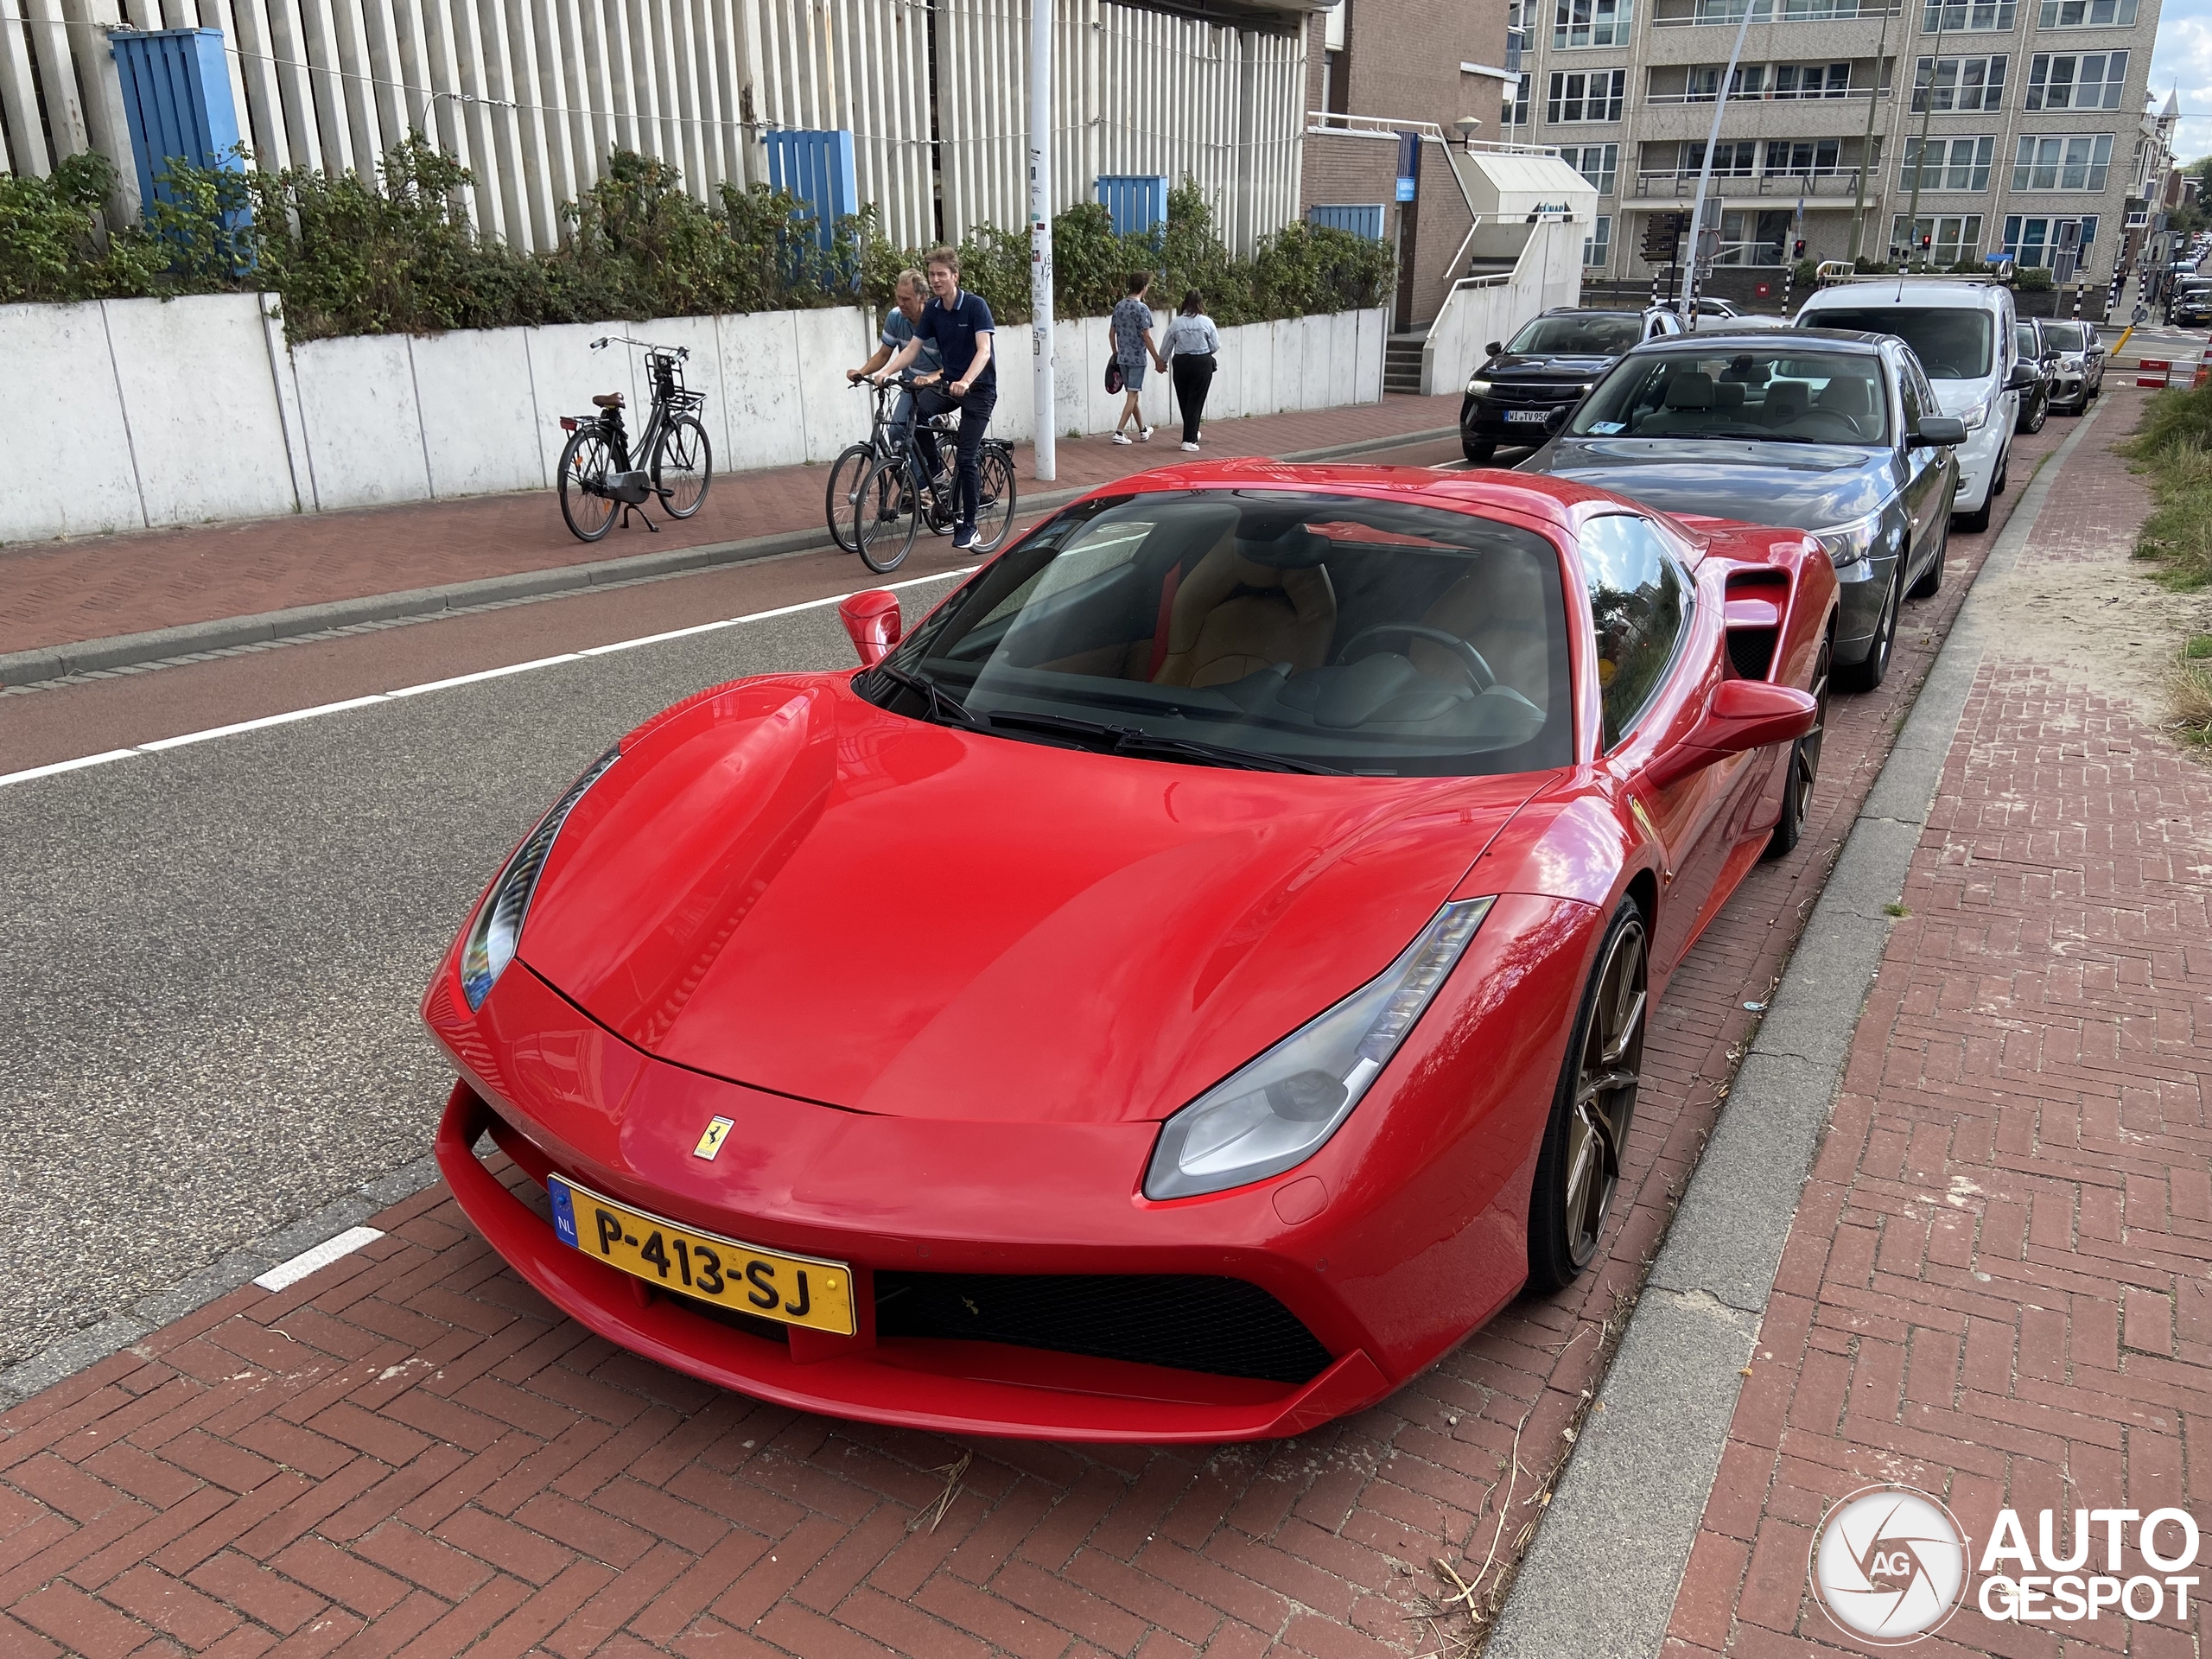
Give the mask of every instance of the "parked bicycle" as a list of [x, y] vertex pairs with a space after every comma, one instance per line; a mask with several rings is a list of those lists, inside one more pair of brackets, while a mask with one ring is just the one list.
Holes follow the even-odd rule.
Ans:
[[[935, 534], [949, 534], [955, 525], [956, 471], [954, 454], [959, 416], [956, 410], [929, 419], [937, 439], [940, 466], [934, 478], [927, 474], [916, 438], [919, 420], [912, 428], [883, 420], [880, 396], [877, 429], [888, 450], [872, 462], [850, 500], [849, 541], [839, 541], [858, 553], [871, 571], [886, 575], [903, 563], [924, 523]], [[1011, 447], [1001, 439], [985, 437], [979, 455], [980, 486], [973, 552], [986, 556], [1001, 544], [1011, 528], [1017, 505], [1017, 487]], [[903, 377], [884, 387], [912, 391], [912, 382]]]
[[[595, 416], [561, 418], [560, 425], [569, 435], [560, 461], [558, 490], [563, 516], [572, 533], [587, 543], [601, 540], [613, 528], [619, 511], [625, 524], [633, 509], [655, 534], [659, 529], [642, 510], [648, 499], [657, 498], [671, 518], [690, 518], [702, 506], [711, 480], [711, 445], [696, 412], [704, 407], [704, 395], [685, 388], [682, 373], [689, 348], [660, 346], [620, 335], [592, 341], [593, 352], [617, 343], [642, 347], [652, 401], [645, 427], [632, 450], [623, 420], [625, 397], [620, 391], [593, 396]], [[632, 454], [648, 458], [645, 467], [635, 467]]]

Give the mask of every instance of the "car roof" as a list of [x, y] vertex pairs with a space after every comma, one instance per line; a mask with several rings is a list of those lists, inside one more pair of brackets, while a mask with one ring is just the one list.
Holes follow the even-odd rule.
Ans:
[[1877, 352], [1881, 341], [1892, 336], [1873, 332], [1834, 329], [1768, 329], [1709, 330], [1640, 342], [1631, 354], [1647, 355], [1669, 351], [1706, 353], [1726, 348], [1774, 349], [1781, 335], [1808, 335], [1823, 349], [1837, 346], [1864, 355]]
[[1647, 313], [1648, 308], [1580, 307], [1553, 307], [1540, 314], [1542, 317], [1573, 315], [1587, 316], [1611, 316], [1640, 318]]
[[1916, 308], [1996, 309], [2001, 307], [1999, 296], [2010, 293], [2002, 285], [1985, 279], [1929, 280], [1897, 276], [1859, 282], [1820, 290], [1808, 296], [1802, 311], [1831, 308], [1856, 308], [1888, 304]]

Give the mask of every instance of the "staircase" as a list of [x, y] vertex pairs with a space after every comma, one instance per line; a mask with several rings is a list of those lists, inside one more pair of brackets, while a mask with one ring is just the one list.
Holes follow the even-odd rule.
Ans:
[[1392, 335], [1387, 340], [1383, 383], [1385, 392], [1418, 395], [1421, 392], [1422, 358], [1428, 331], [1425, 329]]

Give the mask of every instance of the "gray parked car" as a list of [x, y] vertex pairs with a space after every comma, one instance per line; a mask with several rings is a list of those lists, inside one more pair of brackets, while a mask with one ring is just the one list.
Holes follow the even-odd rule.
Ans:
[[1913, 353], [1895, 336], [1802, 329], [1694, 335], [1648, 342], [1626, 354], [1576, 409], [1562, 429], [1520, 469], [1570, 478], [1675, 512], [1807, 530], [1827, 548], [1842, 589], [1832, 665], [1837, 690], [1869, 690], [1882, 682], [1889, 664], [1904, 600], [1933, 594], [1940, 585], [1959, 467], [1952, 448], [1967, 438], [1963, 421], [1938, 414], [1935, 393]]
[[2047, 321], [2040, 323], [2044, 341], [2056, 354], [2050, 405], [2052, 410], [2085, 413], [2090, 402], [2101, 394], [2106, 364], [2106, 350], [2094, 324], [2061, 321]]

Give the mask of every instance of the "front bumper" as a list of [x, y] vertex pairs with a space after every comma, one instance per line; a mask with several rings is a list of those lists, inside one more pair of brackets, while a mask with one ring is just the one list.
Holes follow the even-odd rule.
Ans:
[[2018, 404], [2000, 398], [1995, 402], [1982, 426], [1968, 434], [1967, 441], [1954, 451], [1959, 467], [1959, 480], [1952, 510], [1955, 514], [1978, 512], [1988, 500], [1999, 461], [2018, 416]]
[[[1459, 423], [1463, 439], [1509, 445], [1540, 446], [1557, 432], [1581, 397], [1579, 393], [1554, 401], [1509, 403], [1464, 395]], [[1513, 417], [1531, 414], [1542, 416], [1541, 421]]]

